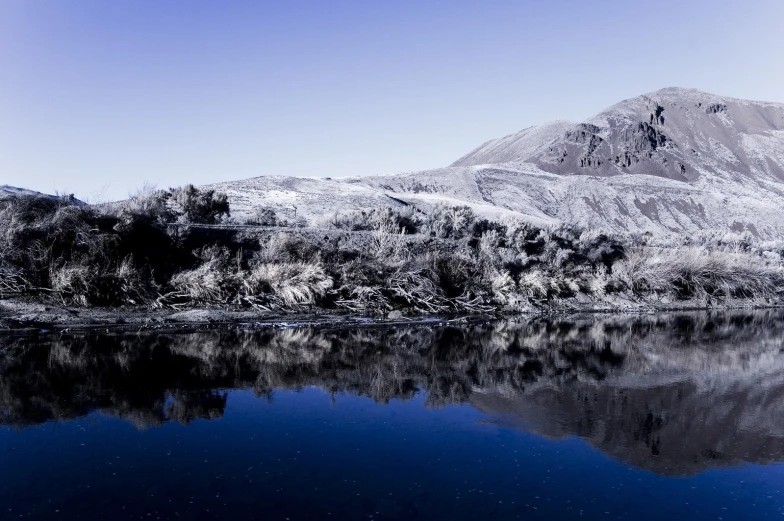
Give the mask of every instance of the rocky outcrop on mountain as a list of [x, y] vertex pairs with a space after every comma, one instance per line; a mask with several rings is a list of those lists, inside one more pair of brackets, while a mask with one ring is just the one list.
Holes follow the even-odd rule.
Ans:
[[[527, 129], [518, 134], [491, 141], [456, 162], [451, 166], [473, 166], [521, 161], [534, 163], [546, 171], [563, 175], [620, 175], [624, 173], [654, 175], [693, 182], [701, 173], [725, 174], [733, 173], [781, 179], [784, 137], [784, 104], [748, 101], [722, 97], [690, 89], [668, 88], [618, 103], [583, 123], [557, 122]], [[526, 146], [521, 148], [518, 143], [527, 139]]]
[[526, 158], [546, 171], [563, 175], [596, 175], [607, 176], [627, 174], [652, 175], [689, 182], [714, 176], [731, 179], [741, 176], [751, 183], [782, 181], [784, 150], [784, 104], [747, 101], [720, 97], [694, 90], [669, 88], [619, 103], [587, 121], [568, 130], [540, 155]]

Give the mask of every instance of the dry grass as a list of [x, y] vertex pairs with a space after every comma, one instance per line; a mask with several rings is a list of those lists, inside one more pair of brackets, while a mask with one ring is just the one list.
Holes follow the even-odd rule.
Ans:
[[685, 296], [710, 294], [738, 297], [755, 297], [775, 294], [784, 281], [784, 274], [781, 266], [771, 262], [763, 257], [735, 251], [711, 251], [698, 247], [688, 247], [672, 249], [637, 247], [628, 251], [625, 259], [617, 264], [614, 269], [615, 276], [626, 284], [634, 291], [640, 293], [664, 293], [675, 292]]
[[131, 194], [127, 200], [117, 203], [102, 206], [102, 209], [109, 214], [121, 217], [124, 216], [143, 216], [164, 223], [173, 221], [176, 217], [174, 212], [169, 205], [170, 195], [166, 190], [158, 190], [154, 186], [145, 184], [141, 189]]
[[0, 264], [0, 296], [20, 294], [28, 290], [31, 286], [30, 282], [26, 280], [23, 272], [21, 269], [1, 263]]
[[332, 279], [321, 265], [300, 262], [288, 263], [266, 263], [255, 266], [243, 278], [243, 284], [246, 295], [253, 297], [268, 294], [282, 306], [293, 308], [304, 305], [311, 305], [316, 304], [318, 300], [324, 297], [333, 284]]
[[328, 233], [314, 228], [220, 232], [191, 226], [181, 232], [168, 225], [178, 205], [188, 206], [193, 215], [213, 212], [209, 219], [220, 219], [223, 198], [191, 189], [179, 191], [176, 204], [171, 193], [147, 188], [120, 204], [96, 209], [60, 199], [17, 197], [0, 200], [0, 295], [28, 293], [82, 305], [158, 305], [187, 306], [199, 303], [251, 306], [261, 309], [297, 309], [307, 306], [332, 307], [366, 313], [387, 313], [394, 309], [413, 314], [509, 310], [516, 311], [600, 302], [605, 308], [617, 300], [645, 302], [666, 295], [672, 299], [707, 298], [712, 304], [732, 299], [778, 299], [784, 284], [782, 265], [784, 241], [761, 243], [747, 234], [698, 234], [655, 240], [648, 236], [622, 237], [565, 226], [542, 228], [509, 219], [499, 222], [476, 218], [468, 207], [436, 207], [428, 216], [409, 208], [399, 211], [384, 209], [335, 216]]
[[240, 278], [232, 263], [231, 255], [226, 248], [210, 247], [201, 252], [202, 263], [195, 268], [175, 274], [170, 283], [175, 292], [167, 295], [168, 299], [177, 298], [186, 298], [193, 301], [206, 302], [210, 301], [227, 302], [237, 294]]
[[391, 260], [402, 260], [406, 255], [406, 246], [405, 228], [397, 228], [395, 223], [388, 221], [378, 223], [373, 230], [372, 237], [369, 246], [369, 250], [370, 254], [377, 258], [385, 258]]

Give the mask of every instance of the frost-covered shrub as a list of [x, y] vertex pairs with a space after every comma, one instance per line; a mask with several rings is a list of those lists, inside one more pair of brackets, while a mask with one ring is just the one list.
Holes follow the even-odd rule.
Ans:
[[623, 282], [635, 292], [674, 293], [680, 296], [711, 295], [742, 297], [752, 297], [770, 294], [784, 282], [784, 278], [781, 267], [771, 263], [759, 256], [723, 251], [712, 251], [697, 247], [687, 247], [670, 249], [654, 248], [636, 248], [628, 251], [625, 259], [617, 264], [614, 270], [614, 276]]
[[[147, 218], [143, 227], [145, 233], [137, 234], [142, 228], [125, 226], [125, 221], [135, 222], [136, 218], [126, 214], [127, 220], [78, 203], [72, 198], [58, 198], [22, 195], [0, 199], [0, 288], [32, 293], [46, 292], [67, 303], [104, 305], [135, 304], [148, 301], [157, 281], [152, 275], [153, 268], [164, 277], [166, 265], [150, 266], [156, 260], [154, 248], [159, 245], [158, 238], [165, 234], [157, 222]], [[173, 258], [172, 251], [161, 251], [168, 258]], [[164, 247], [172, 246], [170, 241], [162, 241]]]
[[265, 207], [258, 207], [255, 211], [252, 217], [247, 218], [245, 224], [252, 225], [275, 227], [281, 224], [278, 219], [277, 214], [271, 208]]
[[423, 226], [423, 231], [433, 237], [459, 239], [468, 235], [471, 231], [476, 218], [472, 209], [466, 206], [452, 207], [441, 205], [437, 205], [430, 212], [425, 219]]
[[215, 224], [219, 222], [224, 218], [230, 216], [230, 210], [227, 196], [222, 193], [216, 193], [215, 190], [201, 190], [190, 184], [182, 187], [171, 189], [172, 199], [182, 210], [186, 222], [204, 224]]
[[317, 259], [320, 252], [319, 247], [303, 236], [292, 232], [277, 232], [262, 238], [259, 242], [260, 248], [255, 257], [258, 262], [293, 262], [312, 261]]
[[299, 263], [270, 263], [260, 264], [252, 268], [248, 274], [244, 277], [243, 284], [248, 295], [255, 296], [272, 293], [284, 306], [295, 307], [299, 305], [312, 305], [325, 296], [326, 292], [332, 287], [333, 281], [320, 264]]
[[212, 246], [206, 248], [199, 253], [200, 263], [195, 268], [177, 273], [171, 280], [170, 284], [179, 295], [197, 301], [227, 301], [237, 294], [239, 286], [238, 262], [231, 255], [227, 248], [223, 247]]
[[371, 231], [381, 228], [393, 229], [398, 231], [402, 230], [404, 234], [413, 234], [418, 232], [422, 223], [416, 211], [411, 207], [396, 209], [385, 207], [385, 208], [337, 213], [327, 220], [326, 224], [331, 227], [349, 231]]
[[162, 224], [171, 222], [175, 220], [177, 216], [170, 203], [172, 195], [170, 191], [162, 190], [158, 190], [149, 185], [145, 185], [143, 188], [131, 194], [127, 200], [111, 205], [106, 206], [103, 211], [125, 219], [147, 220], [153, 222]]
[[522, 290], [526, 293], [528, 297], [538, 300], [549, 298], [553, 289], [552, 286], [552, 279], [540, 270], [533, 270], [522, 276], [520, 284]]
[[91, 305], [112, 306], [124, 304], [137, 305], [152, 301], [154, 287], [151, 283], [135, 265], [132, 257], [126, 257], [113, 269], [97, 269], [91, 266], [73, 262], [51, 267], [49, 276], [51, 289], [59, 293], [62, 299], [83, 306]]
[[391, 221], [383, 221], [378, 223], [373, 230], [369, 244], [370, 253], [377, 258], [385, 258], [389, 260], [398, 260], [405, 256], [406, 252], [405, 247], [406, 243], [405, 238], [405, 228], [396, 228], [396, 224]]
[[434, 280], [448, 297], [456, 298], [475, 288], [475, 286], [481, 283], [482, 275], [482, 268], [477, 259], [463, 253], [438, 253], [429, 257], [430, 271]]

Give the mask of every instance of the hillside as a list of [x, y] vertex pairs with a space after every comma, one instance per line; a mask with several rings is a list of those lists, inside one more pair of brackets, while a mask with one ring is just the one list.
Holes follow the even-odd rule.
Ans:
[[14, 187], [9, 185], [0, 185], [0, 198], [15, 195], [13, 196], [24, 195], [33, 195], [40, 196], [55, 197], [50, 195], [35, 191], [23, 188]]
[[59, 200], [64, 199], [73, 204], [81, 206], [87, 204], [85, 202], [75, 198], [73, 194], [48, 194], [28, 189], [16, 187], [8, 185], [0, 185], [0, 199], [9, 197], [26, 196], [42, 197], [54, 200]]
[[497, 164], [515, 161], [523, 161], [542, 153], [546, 151], [550, 145], [561, 137], [576, 124], [569, 121], [561, 120], [527, 128], [515, 134], [488, 141], [453, 163], [449, 166], [455, 167], [462, 166], [474, 166], [486, 164]]
[[467, 205], [483, 216], [512, 215], [540, 224], [565, 222], [615, 231], [649, 232], [655, 235], [702, 230], [749, 232], [764, 239], [784, 235], [784, 220], [779, 216], [784, 200], [784, 104], [739, 100], [687, 89], [669, 88], [618, 103], [582, 123], [553, 122], [483, 144], [447, 168], [419, 172], [355, 178], [311, 178], [263, 177], [211, 186], [228, 194], [236, 216], [243, 218], [262, 205], [318, 223], [336, 212], [411, 204], [424, 211], [436, 204]]
[[651, 175], [689, 182], [711, 175], [733, 179], [743, 176], [753, 181], [783, 181], [784, 174], [784, 104], [749, 101], [717, 96], [691, 89], [668, 88], [618, 103], [582, 123], [555, 122], [527, 129], [516, 134], [488, 142], [450, 166], [473, 166], [525, 161], [536, 165], [544, 171], [562, 175], [587, 175], [610, 176], [629, 174]]

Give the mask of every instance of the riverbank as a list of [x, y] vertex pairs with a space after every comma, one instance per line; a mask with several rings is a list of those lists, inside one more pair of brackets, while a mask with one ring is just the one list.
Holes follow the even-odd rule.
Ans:
[[616, 308], [590, 306], [590, 305], [543, 309], [518, 313], [432, 314], [407, 315], [397, 312], [382, 315], [365, 315], [321, 309], [308, 312], [276, 312], [231, 308], [211, 308], [197, 307], [179, 310], [116, 308], [86, 308], [63, 306], [16, 300], [0, 300], [0, 334], [16, 334], [50, 332], [68, 332], [102, 330], [121, 331], [194, 331], [210, 329], [256, 329], [302, 327], [351, 327], [408, 325], [430, 323], [481, 322], [506, 318], [538, 318], [546, 316], [614, 315], [698, 311], [719, 311], [749, 309], [774, 309], [782, 307], [768, 302], [737, 301], [731, 304], [709, 306], [699, 301], [680, 302], [675, 305], [664, 303], [627, 303]]
[[710, 232], [661, 239], [646, 235], [620, 235], [565, 226], [542, 228], [520, 221], [479, 219], [468, 207], [439, 207], [425, 214], [411, 207], [404, 211], [387, 208], [335, 216], [330, 222], [289, 224], [263, 213], [254, 225], [232, 222], [222, 196], [190, 188], [140, 194], [120, 204], [81, 207], [68, 200], [16, 197], [0, 199], [0, 326], [6, 329], [120, 326], [147, 328], [178, 324], [206, 327], [212, 324], [248, 324], [363, 317], [370, 321], [419, 320], [423, 317], [535, 315], [582, 312], [652, 312], [683, 309], [723, 309], [779, 306], [784, 300], [784, 241], [761, 241], [751, 235]]

